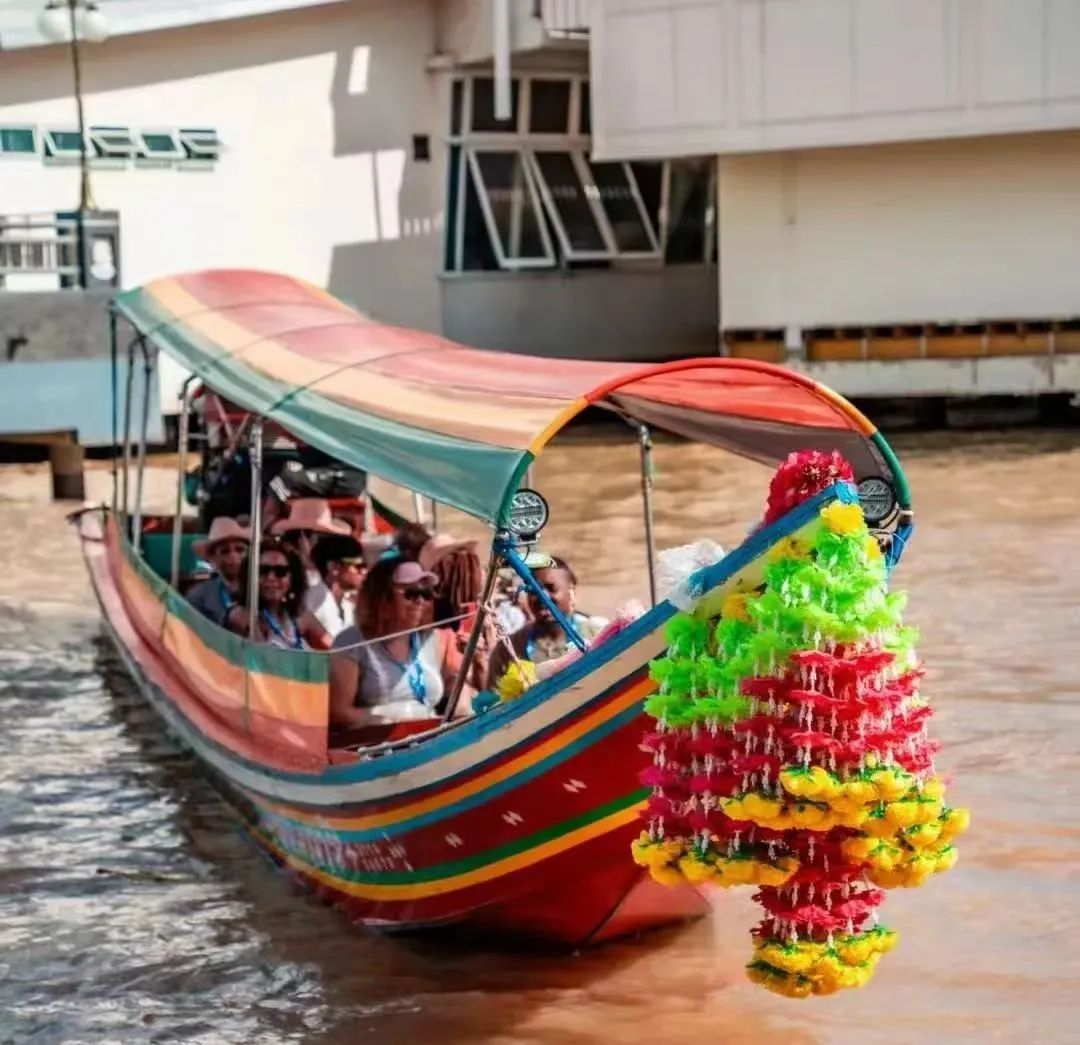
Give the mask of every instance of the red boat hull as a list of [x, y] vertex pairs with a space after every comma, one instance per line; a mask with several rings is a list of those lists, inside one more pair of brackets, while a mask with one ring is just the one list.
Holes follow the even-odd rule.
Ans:
[[[644, 793], [636, 778], [645, 760], [637, 745], [647, 724], [640, 705], [651, 687], [643, 666], [662, 640], [647, 633], [601, 675], [579, 679], [551, 700], [502, 720], [495, 714], [398, 743], [370, 762], [354, 752], [328, 751], [318, 764], [309, 751], [291, 752], [236, 728], [243, 715], [222, 712], [220, 692], [201, 687], [216, 669], [212, 650], [199, 651], [189, 635], [183, 642], [184, 658], [170, 653], [168, 636], [180, 609], [166, 595], [159, 615], [152, 579], [144, 577], [114, 531], [90, 513], [81, 522], [84, 550], [109, 631], [139, 686], [173, 732], [201, 758], [244, 817], [259, 844], [309, 888], [366, 926], [397, 931], [453, 926], [470, 931], [578, 947], [706, 914], [709, 905], [693, 890], [656, 887], [629, 858], [630, 843], [640, 829], [638, 812]], [[190, 660], [197, 654], [206, 660], [196, 671]]]

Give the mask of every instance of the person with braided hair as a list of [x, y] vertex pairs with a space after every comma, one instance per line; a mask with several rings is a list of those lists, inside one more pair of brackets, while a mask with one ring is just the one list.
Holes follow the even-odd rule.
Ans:
[[471, 630], [477, 607], [483, 591], [483, 567], [477, 551], [477, 542], [473, 540], [459, 540], [441, 533], [429, 539], [419, 550], [418, 560], [422, 568], [433, 573], [437, 577], [434, 619], [440, 621], [466, 616], [448, 625], [460, 636], [467, 636]]

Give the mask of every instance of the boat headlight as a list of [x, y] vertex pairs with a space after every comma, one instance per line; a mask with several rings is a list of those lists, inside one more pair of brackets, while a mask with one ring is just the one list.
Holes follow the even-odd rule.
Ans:
[[881, 526], [898, 508], [897, 498], [890, 484], [882, 478], [874, 476], [863, 479], [856, 485], [860, 505], [867, 523], [870, 527]]
[[507, 529], [521, 541], [527, 542], [536, 537], [547, 523], [549, 516], [548, 504], [542, 495], [531, 489], [520, 489], [512, 496], [507, 515]]

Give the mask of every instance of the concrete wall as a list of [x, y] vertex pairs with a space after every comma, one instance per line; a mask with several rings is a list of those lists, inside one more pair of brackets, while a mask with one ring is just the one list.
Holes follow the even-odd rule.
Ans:
[[1080, 127], [1080, 4], [1075, 0], [592, 0], [591, 27], [595, 146], [600, 158], [635, 158], [730, 153]]
[[722, 158], [719, 179], [721, 317], [724, 328], [848, 325], [1078, 316], [1080, 305], [1080, 132], [1062, 133]]
[[112, 295], [112, 291], [69, 291], [10, 293], [0, 292], [0, 382], [5, 380], [4, 364], [11, 362], [31, 362], [75, 359], [107, 356], [109, 351], [108, 303]]
[[[93, 191], [99, 207], [120, 211], [124, 284], [129, 286], [178, 271], [219, 266], [246, 266], [280, 270], [307, 278], [382, 319], [432, 330], [439, 327], [437, 272], [441, 257], [442, 185], [434, 179], [431, 164], [412, 160], [411, 135], [431, 133], [437, 124], [434, 87], [424, 66], [436, 39], [432, 0], [365, 0], [302, 11], [121, 38], [83, 48], [87, 123], [128, 125], [134, 128], [208, 126], [217, 128], [227, 151], [211, 171], [126, 169], [93, 171]], [[74, 127], [69, 53], [61, 46], [6, 53], [0, 61], [0, 122]], [[48, 167], [38, 158], [0, 161], [0, 211], [8, 215], [70, 209], [77, 201], [78, 176], [75, 167]]]
[[923, 359], [889, 362], [866, 361], [811, 363], [791, 360], [791, 366], [849, 398], [1029, 396], [1049, 394], [1080, 393], [1080, 354], [1038, 357], [1010, 357], [959, 359]]
[[716, 269], [710, 266], [673, 266], [661, 269], [581, 270], [564, 273], [464, 273], [445, 276], [442, 282], [442, 316], [445, 336], [478, 347], [564, 358], [583, 356], [596, 359], [652, 361], [683, 356], [716, 354], [718, 350]]

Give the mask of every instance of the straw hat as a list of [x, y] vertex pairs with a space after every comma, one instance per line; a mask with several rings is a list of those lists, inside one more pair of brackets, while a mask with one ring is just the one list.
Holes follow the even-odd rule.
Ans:
[[306, 531], [329, 535], [344, 536], [352, 535], [352, 531], [349, 525], [333, 518], [328, 501], [324, 499], [308, 498], [290, 502], [290, 512], [287, 517], [274, 523], [270, 532], [275, 535], [281, 535], [295, 531]]
[[475, 539], [459, 540], [445, 534], [438, 534], [425, 542], [418, 554], [418, 561], [423, 570], [432, 571], [443, 558], [457, 551], [465, 549], [475, 552], [478, 543]]
[[249, 530], [242, 526], [234, 519], [230, 517], [222, 516], [214, 519], [210, 526], [208, 534], [205, 539], [193, 542], [192, 549], [195, 556], [199, 558], [205, 558], [217, 544], [227, 541], [238, 540], [250, 544], [251, 538]]

